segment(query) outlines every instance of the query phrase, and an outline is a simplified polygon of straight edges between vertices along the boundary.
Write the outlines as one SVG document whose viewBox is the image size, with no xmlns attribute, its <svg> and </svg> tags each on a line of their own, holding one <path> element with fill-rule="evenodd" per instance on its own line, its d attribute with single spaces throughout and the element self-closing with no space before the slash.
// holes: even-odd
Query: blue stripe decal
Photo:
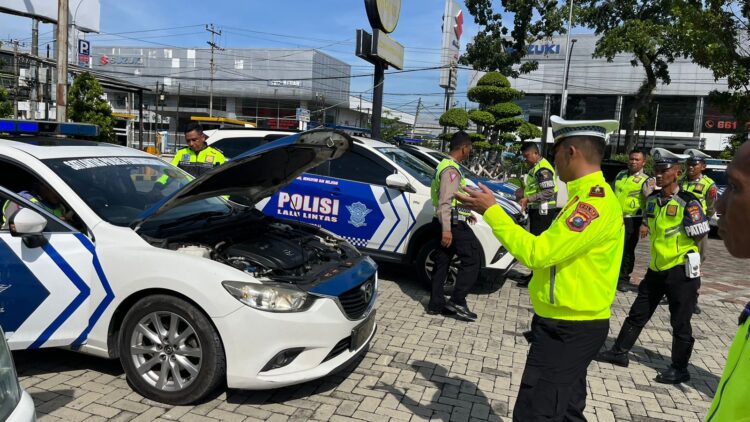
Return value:
<svg viewBox="0 0 750 422">
<path fill-rule="evenodd" d="M 88 325 L 79 336 L 71 345 L 74 350 L 79 348 L 87 339 L 88 335 L 100 318 L 108 306 L 111 304 L 115 297 L 110 285 L 105 275 L 93 245 L 87 237 L 80 233 L 77 233 L 76 236 L 79 240 L 92 254 L 93 265 L 96 271 L 98 277 L 106 294 L 100 303 L 96 308 L 90 317 Z"/>
<path fill-rule="evenodd" d="M 400 221 L 400 217 L 393 204 L 393 202 L 388 192 L 388 188 L 384 188 L 384 191 L 388 199 L 388 202 L 396 216 L 397 220 L 394 224 L 385 238 L 381 244 L 378 249 L 381 250 L 390 236 L 396 228 L 398 224 Z"/>
<path fill-rule="evenodd" d="M 412 223 L 407 230 L 403 236 L 394 250 L 394 252 L 397 251 L 408 235 L 414 227 L 416 223 L 416 220 L 407 200 L 406 199 L 406 193 L 404 193 L 401 195 L 412 219 Z"/>
<path fill-rule="evenodd" d="M 29 349 L 36 349 L 42 346 L 51 336 L 78 308 L 90 294 L 90 288 L 56 250 L 48 243 L 41 247 L 77 288 L 80 292 L 69 305 L 65 309 L 40 335 L 29 347 Z"/>
</svg>

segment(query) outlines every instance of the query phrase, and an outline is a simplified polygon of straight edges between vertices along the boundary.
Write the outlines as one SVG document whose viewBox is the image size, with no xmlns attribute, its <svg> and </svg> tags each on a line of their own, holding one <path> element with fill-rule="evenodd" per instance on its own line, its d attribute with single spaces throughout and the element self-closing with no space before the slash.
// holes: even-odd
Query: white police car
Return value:
<svg viewBox="0 0 750 422">
<path fill-rule="evenodd" d="M 394 145 L 356 136 L 351 150 L 336 160 L 326 161 L 302 175 L 268 199 L 257 204 L 266 214 L 275 217 L 314 224 L 345 238 L 365 253 L 379 260 L 416 265 L 418 276 L 428 284 L 433 264 L 432 257 L 440 242 L 440 228 L 433 220 L 433 208 L 430 197 L 430 186 L 435 170 Z M 488 225 L 479 217 L 478 222 L 471 226 L 481 245 L 480 254 L 482 264 L 481 277 L 491 282 L 501 281 L 516 261 L 499 242 Z M 454 256 L 446 287 L 450 289 L 455 281 L 457 258 Z"/>
<path fill-rule="evenodd" d="M 306 170 L 349 150 L 352 140 L 346 135 L 331 131 L 310 131 L 279 140 L 225 164 L 191 182 L 187 174 L 149 154 L 120 146 L 42 136 L 0 136 L 0 204 L 17 204 L 0 229 L 0 325 L 6 331 L 10 347 L 17 350 L 61 346 L 107 358 L 119 358 L 132 386 L 142 395 L 165 403 L 184 404 L 199 400 L 224 381 L 232 388 L 260 389 L 280 387 L 322 377 L 347 364 L 366 348 L 375 331 L 374 304 L 377 293 L 377 271 L 372 260 L 329 232 L 310 225 L 284 222 L 264 215 L 253 207 L 242 207 L 222 199 L 222 195 L 241 195 L 250 203 L 261 200 Z M 31 133 L 42 131 L 86 136 L 92 126 L 0 120 L 0 132 Z M 54 191 L 70 213 L 59 219 L 49 195 L 37 204 L 16 193 L 42 185 Z"/>
</svg>

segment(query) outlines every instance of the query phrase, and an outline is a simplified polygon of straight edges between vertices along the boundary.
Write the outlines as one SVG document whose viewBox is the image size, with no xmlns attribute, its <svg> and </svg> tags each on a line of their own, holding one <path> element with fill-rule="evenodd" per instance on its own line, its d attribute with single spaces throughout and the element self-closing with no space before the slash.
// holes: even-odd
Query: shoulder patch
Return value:
<svg viewBox="0 0 750 422">
<path fill-rule="evenodd" d="M 698 193 L 702 193 L 705 187 L 705 185 L 701 183 L 699 183 L 695 185 L 694 191 Z"/>
<path fill-rule="evenodd" d="M 569 229 L 576 232 L 581 232 L 595 219 L 599 217 L 599 214 L 595 207 L 585 202 L 579 202 L 578 205 L 571 215 L 567 218 L 566 223 Z"/>
<path fill-rule="evenodd" d="M 591 197 L 605 197 L 605 191 L 603 187 L 601 186 L 595 186 L 591 188 L 591 189 L 588 196 Z"/>
<path fill-rule="evenodd" d="M 716 200 L 718 197 L 718 190 L 716 186 L 717 185 L 713 185 L 709 188 L 707 196 L 712 200 Z"/>
<path fill-rule="evenodd" d="M 676 205 L 668 205 L 667 210 L 667 216 L 676 216 L 678 211 L 678 206 Z"/>
</svg>

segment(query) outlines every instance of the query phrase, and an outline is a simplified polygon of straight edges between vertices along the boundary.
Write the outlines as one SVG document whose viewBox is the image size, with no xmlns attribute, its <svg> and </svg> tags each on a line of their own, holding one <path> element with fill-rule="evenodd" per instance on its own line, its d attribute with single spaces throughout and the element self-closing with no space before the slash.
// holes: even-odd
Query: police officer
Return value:
<svg viewBox="0 0 750 422">
<path fill-rule="evenodd" d="M 642 214 L 645 200 L 654 190 L 656 183 L 654 178 L 650 178 L 642 171 L 646 161 L 644 152 L 638 148 L 629 153 L 628 169 L 620 172 L 616 177 L 614 191 L 623 211 L 625 226 L 625 242 L 617 289 L 624 292 L 630 289 L 630 274 L 632 273 L 635 261 L 635 249 L 638 242 L 642 220 Z"/>
<path fill-rule="evenodd" d="M 496 236 L 510 253 L 535 272 L 528 289 L 535 314 L 532 321 L 531 343 L 514 410 L 513 421 L 585 421 L 583 414 L 586 398 L 586 375 L 588 366 L 606 339 L 609 327 L 610 307 L 614 299 L 619 267 L 611 263 L 620 261 L 623 248 L 624 232 L 622 211 L 613 192 L 600 171 L 607 134 L 619 127 L 616 120 L 590 121 L 567 121 L 553 115 L 551 119 L 554 140 L 554 161 L 561 180 L 567 183 L 570 199 L 549 228 L 538 236 L 527 232 L 520 227 L 496 204 L 491 191 L 480 184 L 482 191 L 456 195 L 464 205 L 481 214 Z"/>
<path fill-rule="evenodd" d="M 529 222 L 529 231 L 535 235 L 539 235 L 547 229 L 560 211 L 556 206 L 557 194 L 558 190 L 555 179 L 556 179 L 554 168 L 546 159 L 541 156 L 538 146 L 531 142 L 524 142 L 521 147 L 521 152 L 529 169 L 524 182 L 524 187 L 516 191 L 516 197 L 523 210 L 528 208 Z M 518 285 L 526 288 L 533 276 L 533 272 L 519 279 Z"/>
<path fill-rule="evenodd" d="M 648 196 L 644 220 L 641 229 L 641 237 L 649 235 L 651 255 L 649 266 L 645 277 L 639 285 L 638 294 L 612 348 L 599 354 L 596 360 L 622 366 L 629 366 L 628 353 L 664 295 L 668 297 L 671 324 L 673 329 L 672 364 L 655 378 L 657 382 L 669 384 L 681 383 L 690 379 L 687 367 L 694 343 L 692 335 L 691 319 L 696 302 L 696 296 L 700 283 L 700 263 L 697 242 L 710 231 L 709 225 L 700 202 L 696 196 L 681 189 L 678 182 L 680 174 L 679 156 L 661 148 L 655 148 L 653 154 L 655 163 L 656 183 L 662 189 Z"/>
<path fill-rule="evenodd" d="M 18 192 L 20 196 L 41 207 L 48 212 L 64 221 L 68 221 L 72 220 L 73 212 L 68 210 L 57 193 L 44 183 L 36 181 L 31 191 L 24 191 Z M 4 229 L 10 219 L 22 206 L 10 200 L 4 202 L 2 213 Z"/>
<path fill-rule="evenodd" d="M 216 166 L 223 164 L 225 162 L 225 158 L 222 152 L 214 148 L 207 145 L 206 141 L 207 137 L 203 132 L 202 126 L 198 123 L 190 123 L 185 130 L 185 139 L 188 146 L 177 151 L 172 161 L 172 165 L 179 167 L 195 177 L 199 176 Z"/>
<path fill-rule="evenodd" d="M 438 164 L 431 186 L 431 199 L 437 221 L 441 229 L 441 243 L 435 254 L 433 271 L 431 276 L 432 284 L 431 298 L 427 308 L 427 314 L 454 313 L 466 320 L 475 320 L 478 316 L 470 310 L 466 301 L 466 295 L 478 278 L 480 264 L 477 252 L 481 247 L 469 224 L 475 222 L 469 210 L 459 207 L 453 195 L 460 189 L 466 187 L 466 181 L 457 163 L 465 161 L 469 156 L 473 147 L 469 136 L 466 132 L 460 131 L 454 134 L 450 142 L 450 156 Z M 458 255 L 460 266 L 451 298 L 446 302 L 444 294 L 444 283 L 447 278 L 451 257 Z"/>
<path fill-rule="evenodd" d="M 706 418 L 706 422 L 747 421 L 750 416 L 750 368 L 750 318 L 750 303 L 748 303 L 739 318 L 739 329 L 729 350 L 724 372 Z M 750 142 L 745 142 L 739 149 L 734 158 L 727 168 L 728 188 L 717 201 L 717 209 L 721 216 L 719 223 L 719 232 L 727 249 L 733 257 L 750 259 Z"/>
</svg>

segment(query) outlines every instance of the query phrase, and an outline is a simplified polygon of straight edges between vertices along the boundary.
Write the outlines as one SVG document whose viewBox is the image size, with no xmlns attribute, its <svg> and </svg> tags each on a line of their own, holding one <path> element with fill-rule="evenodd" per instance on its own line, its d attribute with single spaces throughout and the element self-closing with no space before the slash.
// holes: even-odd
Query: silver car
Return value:
<svg viewBox="0 0 750 422">
<path fill-rule="evenodd" d="M 24 390 L 20 386 L 11 354 L 6 341 L 4 333 L 0 327 L 0 421 L 15 422 L 21 422 L 36 421 L 35 408 L 31 396 Z"/>
</svg>

